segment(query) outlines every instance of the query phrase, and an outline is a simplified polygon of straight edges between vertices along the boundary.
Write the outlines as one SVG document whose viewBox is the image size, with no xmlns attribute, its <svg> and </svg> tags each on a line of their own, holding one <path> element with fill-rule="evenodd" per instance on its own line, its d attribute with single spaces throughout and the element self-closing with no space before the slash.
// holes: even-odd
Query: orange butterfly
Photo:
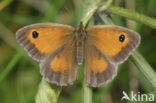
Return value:
<svg viewBox="0 0 156 103">
<path fill-rule="evenodd" d="M 101 25 L 95 26 L 85 29 L 81 22 L 78 30 L 72 27 L 67 25 L 51 23 L 42 23 L 38 24 L 35 24 L 23 27 L 16 32 L 17 41 L 24 47 L 31 57 L 39 61 L 40 61 L 40 68 L 41 73 L 45 79 L 52 83 L 56 83 L 57 85 L 64 86 L 71 84 L 77 79 L 77 73 L 78 65 L 82 64 L 83 57 L 85 63 L 84 67 L 84 71 L 85 79 L 86 83 L 91 86 L 96 87 L 101 85 L 112 79 L 116 74 L 117 64 L 123 62 L 138 45 L 140 41 L 140 36 L 135 32 L 131 30 L 119 26 L 109 25 Z"/>
</svg>

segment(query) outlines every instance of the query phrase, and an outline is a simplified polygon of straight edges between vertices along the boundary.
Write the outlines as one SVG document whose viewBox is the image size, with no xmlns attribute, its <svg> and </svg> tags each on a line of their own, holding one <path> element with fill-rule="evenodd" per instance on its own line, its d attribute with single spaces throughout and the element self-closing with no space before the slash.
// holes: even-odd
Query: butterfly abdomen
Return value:
<svg viewBox="0 0 156 103">
<path fill-rule="evenodd" d="M 83 43 L 79 41 L 77 43 L 77 56 L 76 54 L 77 58 L 77 64 L 80 64 L 78 65 L 82 64 L 83 56 L 83 51 L 84 47 L 83 49 Z"/>
</svg>

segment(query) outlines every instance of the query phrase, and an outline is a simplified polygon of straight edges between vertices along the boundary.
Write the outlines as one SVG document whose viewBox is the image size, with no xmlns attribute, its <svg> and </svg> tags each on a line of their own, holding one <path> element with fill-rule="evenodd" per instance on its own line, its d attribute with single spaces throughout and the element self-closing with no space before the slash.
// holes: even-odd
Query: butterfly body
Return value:
<svg viewBox="0 0 156 103">
<path fill-rule="evenodd" d="M 77 61 L 78 65 L 82 64 L 83 57 L 84 55 L 83 56 L 84 52 L 84 45 L 86 38 L 87 40 L 87 35 L 82 23 L 80 23 L 80 25 L 78 29 L 74 31 L 76 32 L 74 33 L 75 35 L 76 44 L 77 52 Z"/>
<path fill-rule="evenodd" d="M 51 23 L 41 23 L 39 24 L 35 24 L 23 27 L 17 31 L 16 36 L 18 42 L 25 48 L 29 55 L 40 62 L 40 68 L 41 73 L 45 79 L 52 83 L 56 83 L 58 85 L 63 86 L 71 84 L 77 79 L 77 73 L 78 65 L 82 63 L 82 60 L 84 60 L 84 70 L 85 80 L 87 84 L 96 87 L 106 83 L 111 80 L 116 75 L 116 71 L 117 65 L 127 59 L 131 52 L 137 47 L 140 42 L 140 36 L 135 32 L 131 30 L 119 26 L 109 25 L 103 25 L 95 26 L 85 29 L 81 22 L 78 30 L 72 27 L 67 25 Z"/>
</svg>

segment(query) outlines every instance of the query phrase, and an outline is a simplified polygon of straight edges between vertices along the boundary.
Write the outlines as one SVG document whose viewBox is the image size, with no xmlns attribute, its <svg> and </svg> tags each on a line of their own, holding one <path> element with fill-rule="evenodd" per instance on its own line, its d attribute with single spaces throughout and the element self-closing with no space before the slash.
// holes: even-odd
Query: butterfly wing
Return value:
<svg viewBox="0 0 156 103">
<path fill-rule="evenodd" d="M 99 50 L 108 57 L 111 61 L 116 63 L 120 63 L 126 59 L 133 50 L 137 47 L 140 42 L 140 36 L 135 32 L 126 28 L 118 26 L 108 25 L 101 26 L 103 25 L 99 26 L 95 26 L 87 29 L 88 39 L 91 42 L 95 45 L 98 50 Z"/>
<path fill-rule="evenodd" d="M 109 25 L 105 25 L 107 26 L 96 26 L 86 29 L 87 37 L 85 44 L 84 56 L 85 62 L 85 71 L 84 71 L 86 83 L 89 85 L 96 87 L 106 83 L 106 82 L 110 80 L 115 76 L 116 72 L 116 68 L 118 63 L 120 63 L 126 59 L 129 55 L 138 45 L 140 41 L 140 37 L 137 33 L 133 31 L 122 27 Z"/>
<path fill-rule="evenodd" d="M 39 23 L 41 24 L 36 24 L 27 26 L 22 28 L 17 31 L 16 36 L 18 42 L 26 49 L 30 56 L 31 56 L 35 59 L 39 60 L 42 63 L 40 64 L 41 70 L 40 68 L 41 73 L 49 82 L 54 83 L 55 83 L 62 86 L 65 85 L 73 83 L 76 79 L 77 75 L 77 70 L 76 53 L 76 49 L 75 42 L 73 36 L 74 36 L 73 33 L 75 29 L 73 27 L 66 25 L 50 23 Z"/>
<path fill-rule="evenodd" d="M 17 40 L 26 50 L 29 54 L 30 56 L 39 61 L 43 59 L 48 55 L 57 50 L 57 49 L 62 47 L 66 42 L 67 41 L 71 39 L 73 35 L 74 29 L 73 27 L 66 25 L 50 23 L 38 23 L 40 24 L 35 24 L 27 26 L 24 27 L 20 29 L 16 32 L 16 36 Z"/>
<path fill-rule="evenodd" d="M 58 85 L 63 86 L 71 84 L 76 80 L 77 76 L 77 69 L 76 52 L 76 42 L 73 40 L 69 40 L 63 47 L 56 52 L 53 53 L 47 58 L 43 61 L 42 61 L 40 66 L 41 68 L 41 73 L 46 79 L 47 80 L 52 83 L 56 83 Z"/>
<path fill-rule="evenodd" d="M 91 42 L 87 41 L 86 42 L 84 46 L 85 50 L 84 48 L 84 52 L 85 68 L 84 72 L 85 76 L 85 80 L 87 84 L 93 86 L 93 87 L 97 87 L 108 82 L 109 80 L 113 80 L 112 79 L 116 74 L 116 64 L 113 63 L 108 60 L 109 59 L 105 57 Z"/>
</svg>

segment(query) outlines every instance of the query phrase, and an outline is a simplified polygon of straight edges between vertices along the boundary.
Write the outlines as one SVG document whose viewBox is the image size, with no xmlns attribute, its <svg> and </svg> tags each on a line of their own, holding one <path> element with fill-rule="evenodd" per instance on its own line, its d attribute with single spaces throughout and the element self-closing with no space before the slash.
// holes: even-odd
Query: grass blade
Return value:
<svg viewBox="0 0 156 103">
<path fill-rule="evenodd" d="M 10 62 L 8 64 L 0 74 L 0 81 L 1 83 L 4 79 L 9 73 L 17 63 L 20 59 L 22 57 L 23 51 L 21 50 L 15 55 L 14 55 Z"/>
<path fill-rule="evenodd" d="M 122 7 L 110 6 L 112 7 L 108 8 L 109 11 L 115 14 L 122 16 L 126 18 L 131 19 L 135 21 L 137 21 L 147 25 L 153 28 L 156 28 L 156 19 L 154 19 L 148 16 L 146 16 L 142 14 L 128 10 L 129 9 L 120 8 Z"/>
<path fill-rule="evenodd" d="M 156 74 L 154 70 L 153 69 L 149 64 L 143 57 L 139 52 L 135 51 L 134 51 L 132 55 L 130 57 L 131 62 L 134 64 L 135 64 L 135 65 L 139 70 L 139 72 L 140 70 L 152 85 L 156 91 Z"/>
</svg>

